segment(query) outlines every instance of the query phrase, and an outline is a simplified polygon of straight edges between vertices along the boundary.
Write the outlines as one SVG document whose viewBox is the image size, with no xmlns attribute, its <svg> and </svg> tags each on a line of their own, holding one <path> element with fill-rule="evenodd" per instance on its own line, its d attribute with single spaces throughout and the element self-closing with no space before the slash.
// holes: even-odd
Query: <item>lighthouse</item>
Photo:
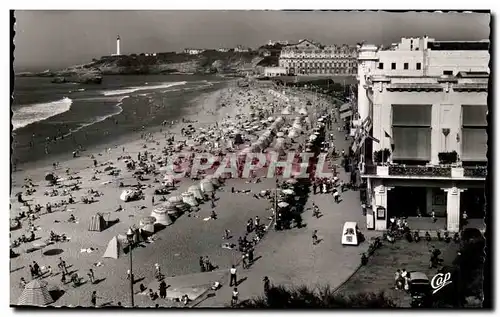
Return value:
<svg viewBox="0 0 500 317">
<path fill-rule="evenodd" d="M 119 56 L 120 54 L 120 37 L 118 34 L 116 41 L 116 55 Z"/>
</svg>

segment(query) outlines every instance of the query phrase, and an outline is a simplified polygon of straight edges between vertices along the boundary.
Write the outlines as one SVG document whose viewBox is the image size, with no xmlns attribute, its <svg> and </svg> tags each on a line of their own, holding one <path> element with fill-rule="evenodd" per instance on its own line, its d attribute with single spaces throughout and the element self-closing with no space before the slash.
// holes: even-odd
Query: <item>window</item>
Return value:
<svg viewBox="0 0 500 317">
<path fill-rule="evenodd" d="M 391 68 L 392 70 L 396 70 L 396 63 L 391 63 Z"/>
<path fill-rule="evenodd" d="M 451 71 L 445 70 L 444 72 L 443 70 L 443 75 L 453 75 L 453 71 Z"/>
<path fill-rule="evenodd" d="M 409 64 L 408 63 L 404 63 L 404 69 L 407 70 L 409 69 Z"/>
<path fill-rule="evenodd" d="M 418 161 L 423 161 L 428 162 L 431 158 L 431 129 L 432 105 L 392 105 L 392 135 L 394 146 L 393 160 Z"/>
<path fill-rule="evenodd" d="M 462 150 L 461 161 L 486 161 L 487 147 L 487 106 L 483 105 L 462 105 L 462 138 L 461 142 L 462 146 Z"/>
<path fill-rule="evenodd" d="M 416 68 L 417 70 L 421 70 L 421 63 L 417 62 L 419 63 L 416 63 Z"/>
</svg>

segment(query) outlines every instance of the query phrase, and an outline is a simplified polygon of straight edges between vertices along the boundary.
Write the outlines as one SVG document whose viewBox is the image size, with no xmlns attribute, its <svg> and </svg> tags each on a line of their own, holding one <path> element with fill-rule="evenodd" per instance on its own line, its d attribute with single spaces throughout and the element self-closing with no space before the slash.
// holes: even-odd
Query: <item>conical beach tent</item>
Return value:
<svg viewBox="0 0 500 317">
<path fill-rule="evenodd" d="M 198 205 L 198 203 L 195 198 L 193 194 L 194 193 L 188 192 L 184 192 L 186 193 L 182 193 L 183 202 L 193 207 L 199 206 Z"/>
<path fill-rule="evenodd" d="M 48 285 L 46 281 L 42 280 L 35 279 L 26 285 L 21 295 L 18 300 L 18 305 L 27 306 L 46 306 L 54 302 L 51 296 L 47 287 Z"/>
<path fill-rule="evenodd" d="M 199 200 L 203 200 L 204 198 L 200 187 L 196 185 L 193 185 L 188 188 L 188 192 L 191 192 L 194 196 L 195 198 Z"/>
<path fill-rule="evenodd" d="M 109 242 L 105 252 L 104 253 L 103 257 L 106 258 L 111 258 L 118 259 L 119 256 L 123 254 L 123 247 L 122 243 L 118 237 L 114 236 Z"/>
<path fill-rule="evenodd" d="M 102 214 L 101 213 L 97 213 L 97 214 L 92 216 L 90 222 L 89 227 L 89 231 L 96 231 L 100 232 L 106 229 L 107 222 L 105 220 Z"/>
<path fill-rule="evenodd" d="M 167 208 L 166 208 L 162 206 L 159 207 L 154 209 L 151 214 L 151 217 L 154 217 L 156 220 L 155 224 L 156 223 L 167 226 L 171 225 L 173 222 L 168 212 Z"/>
</svg>

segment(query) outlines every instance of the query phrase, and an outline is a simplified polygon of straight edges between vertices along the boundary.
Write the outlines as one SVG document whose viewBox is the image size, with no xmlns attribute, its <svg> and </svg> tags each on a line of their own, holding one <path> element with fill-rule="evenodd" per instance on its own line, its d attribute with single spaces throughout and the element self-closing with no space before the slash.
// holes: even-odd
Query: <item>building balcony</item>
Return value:
<svg viewBox="0 0 500 317">
<path fill-rule="evenodd" d="M 486 178 L 487 174 L 487 167 L 483 166 L 480 166 L 476 167 L 464 167 L 464 177 L 479 178 Z"/>
<path fill-rule="evenodd" d="M 439 165 L 429 166 L 405 165 L 365 165 L 362 177 L 369 178 L 409 178 L 432 179 L 466 179 L 485 180 L 487 173 L 487 167 L 456 167 Z"/>
</svg>

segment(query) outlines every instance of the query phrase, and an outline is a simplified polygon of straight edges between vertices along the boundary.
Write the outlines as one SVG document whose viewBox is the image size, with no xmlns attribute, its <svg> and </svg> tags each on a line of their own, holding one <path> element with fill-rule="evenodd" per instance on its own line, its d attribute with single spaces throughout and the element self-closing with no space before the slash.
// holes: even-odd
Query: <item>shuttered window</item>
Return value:
<svg viewBox="0 0 500 317">
<path fill-rule="evenodd" d="M 432 105 L 392 105 L 392 142 L 394 145 L 393 160 L 407 160 L 430 161 L 431 157 L 431 131 L 432 109 Z"/>
<path fill-rule="evenodd" d="M 462 152 L 461 161 L 487 161 L 487 140 L 488 139 L 487 132 L 487 106 L 483 105 L 462 105 Z"/>
<path fill-rule="evenodd" d="M 416 160 L 429 161 L 431 157 L 431 127 L 392 127 L 394 147 L 393 160 Z"/>
</svg>

